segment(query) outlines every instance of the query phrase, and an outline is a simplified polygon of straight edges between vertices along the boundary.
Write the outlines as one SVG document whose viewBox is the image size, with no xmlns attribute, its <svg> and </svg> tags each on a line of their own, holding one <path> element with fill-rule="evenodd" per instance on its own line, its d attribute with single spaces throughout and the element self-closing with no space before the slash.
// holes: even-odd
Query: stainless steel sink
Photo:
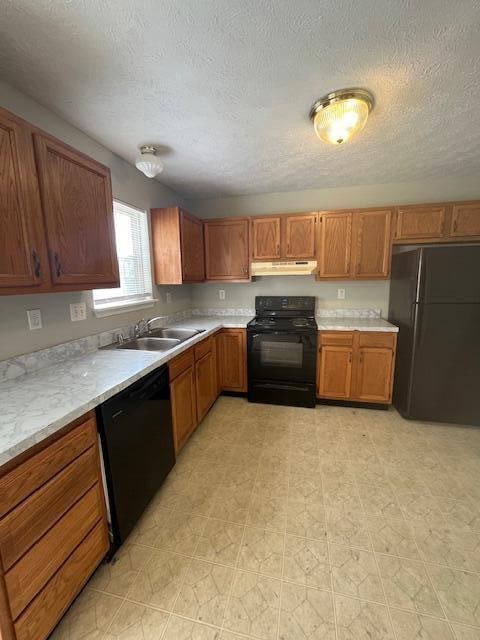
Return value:
<svg viewBox="0 0 480 640">
<path fill-rule="evenodd" d="M 148 337 L 156 337 L 173 339 L 177 339 L 181 341 L 184 341 L 201 333 L 206 330 L 185 329 L 179 328 L 160 328 L 158 329 L 153 329 L 148 333 Z"/>
<path fill-rule="evenodd" d="M 181 340 L 158 337 L 140 337 L 116 345 L 117 349 L 141 350 L 152 351 L 167 351 L 180 344 Z"/>
</svg>

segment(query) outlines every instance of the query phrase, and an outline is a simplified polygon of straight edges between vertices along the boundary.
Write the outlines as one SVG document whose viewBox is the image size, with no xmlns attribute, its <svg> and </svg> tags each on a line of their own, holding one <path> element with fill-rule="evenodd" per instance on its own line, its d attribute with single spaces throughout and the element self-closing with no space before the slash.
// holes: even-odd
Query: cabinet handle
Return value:
<svg viewBox="0 0 480 640">
<path fill-rule="evenodd" d="M 56 251 L 54 254 L 54 261 L 55 273 L 57 277 L 60 277 L 62 272 L 61 264 L 59 258 L 58 254 Z"/>
<path fill-rule="evenodd" d="M 458 223 L 458 219 L 459 218 L 455 219 L 453 226 L 453 232 L 455 233 L 457 231 Z"/>
<path fill-rule="evenodd" d="M 364 363 L 363 362 L 363 352 L 364 351 L 360 352 L 360 364 Z"/>
<path fill-rule="evenodd" d="M 278 256 L 279 254 L 280 256 L 280 244 L 277 244 L 276 252 Z"/>
<path fill-rule="evenodd" d="M 353 353 L 349 352 L 349 363 L 353 362 L 352 361 L 352 354 Z"/>
<path fill-rule="evenodd" d="M 39 278 L 41 273 L 41 265 L 36 251 L 35 248 L 32 252 L 32 257 L 34 268 L 34 274 L 36 278 Z"/>
<path fill-rule="evenodd" d="M 290 253 L 290 245 L 288 242 L 287 247 L 287 253 Z"/>
</svg>

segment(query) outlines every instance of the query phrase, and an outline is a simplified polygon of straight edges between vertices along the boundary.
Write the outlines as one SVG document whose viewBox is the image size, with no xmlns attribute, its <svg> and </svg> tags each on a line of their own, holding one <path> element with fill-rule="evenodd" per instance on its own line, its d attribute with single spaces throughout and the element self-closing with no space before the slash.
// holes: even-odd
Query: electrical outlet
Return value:
<svg viewBox="0 0 480 640">
<path fill-rule="evenodd" d="M 169 292 L 167 292 L 166 295 L 166 303 L 169 304 L 172 302 L 172 294 Z"/>
<path fill-rule="evenodd" d="M 75 322 L 76 321 L 86 320 L 86 303 L 82 302 L 70 304 L 70 313 L 71 321 Z"/>
<path fill-rule="evenodd" d="M 337 289 L 337 299 L 342 300 L 346 299 L 345 298 L 345 289 L 341 288 L 343 289 Z"/>
<path fill-rule="evenodd" d="M 27 310 L 27 317 L 30 330 L 42 329 L 42 320 L 41 313 L 40 309 L 35 309 L 33 310 Z"/>
<path fill-rule="evenodd" d="M 220 289 L 218 292 L 219 298 L 221 300 L 225 300 L 225 290 Z"/>
</svg>

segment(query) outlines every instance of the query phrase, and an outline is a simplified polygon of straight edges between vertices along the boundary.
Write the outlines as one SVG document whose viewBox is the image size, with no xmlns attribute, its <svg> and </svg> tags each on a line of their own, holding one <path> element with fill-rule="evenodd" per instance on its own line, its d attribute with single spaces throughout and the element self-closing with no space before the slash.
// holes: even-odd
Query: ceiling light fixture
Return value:
<svg viewBox="0 0 480 640">
<path fill-rule="evenodd" d="M 135 162 L 136 168 L 149 178 L 154 178 L 163 171 L 163 164 L 156 154 L 159 149 L 153 145 L 142 145 L 140 148 L 140 153 Z"/>
<path fill-rule="evenodd" d="M 313 122 L 315 131 L 318 137 L 325 142 L 338 145 L 348 142 L 362 130 L 374 105 L 373 95 L 365 89 L 354 88 L 352 89 L 344 89 L 332 92 L 315 102 L 310 111 L 310 117 Z"/>
</svg>

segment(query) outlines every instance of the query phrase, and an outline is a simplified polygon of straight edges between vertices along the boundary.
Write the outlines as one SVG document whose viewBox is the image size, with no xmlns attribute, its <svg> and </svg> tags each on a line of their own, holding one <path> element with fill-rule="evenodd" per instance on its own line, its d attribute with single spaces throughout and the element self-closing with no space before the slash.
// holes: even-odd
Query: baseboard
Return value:
<svg viewBox="0 0 480 640">
<path fill-rule="evenodd" d="M 352 401 L 344 400 L 346 401 L 321 398 L 317 398 L 317 404 L 322 404 L 326 405 L 356 408 L 371 409 L 384 411 L 388 411 L 390 405 L 386 404 L 378 403 L 369 403 Z"/>
</svg>

